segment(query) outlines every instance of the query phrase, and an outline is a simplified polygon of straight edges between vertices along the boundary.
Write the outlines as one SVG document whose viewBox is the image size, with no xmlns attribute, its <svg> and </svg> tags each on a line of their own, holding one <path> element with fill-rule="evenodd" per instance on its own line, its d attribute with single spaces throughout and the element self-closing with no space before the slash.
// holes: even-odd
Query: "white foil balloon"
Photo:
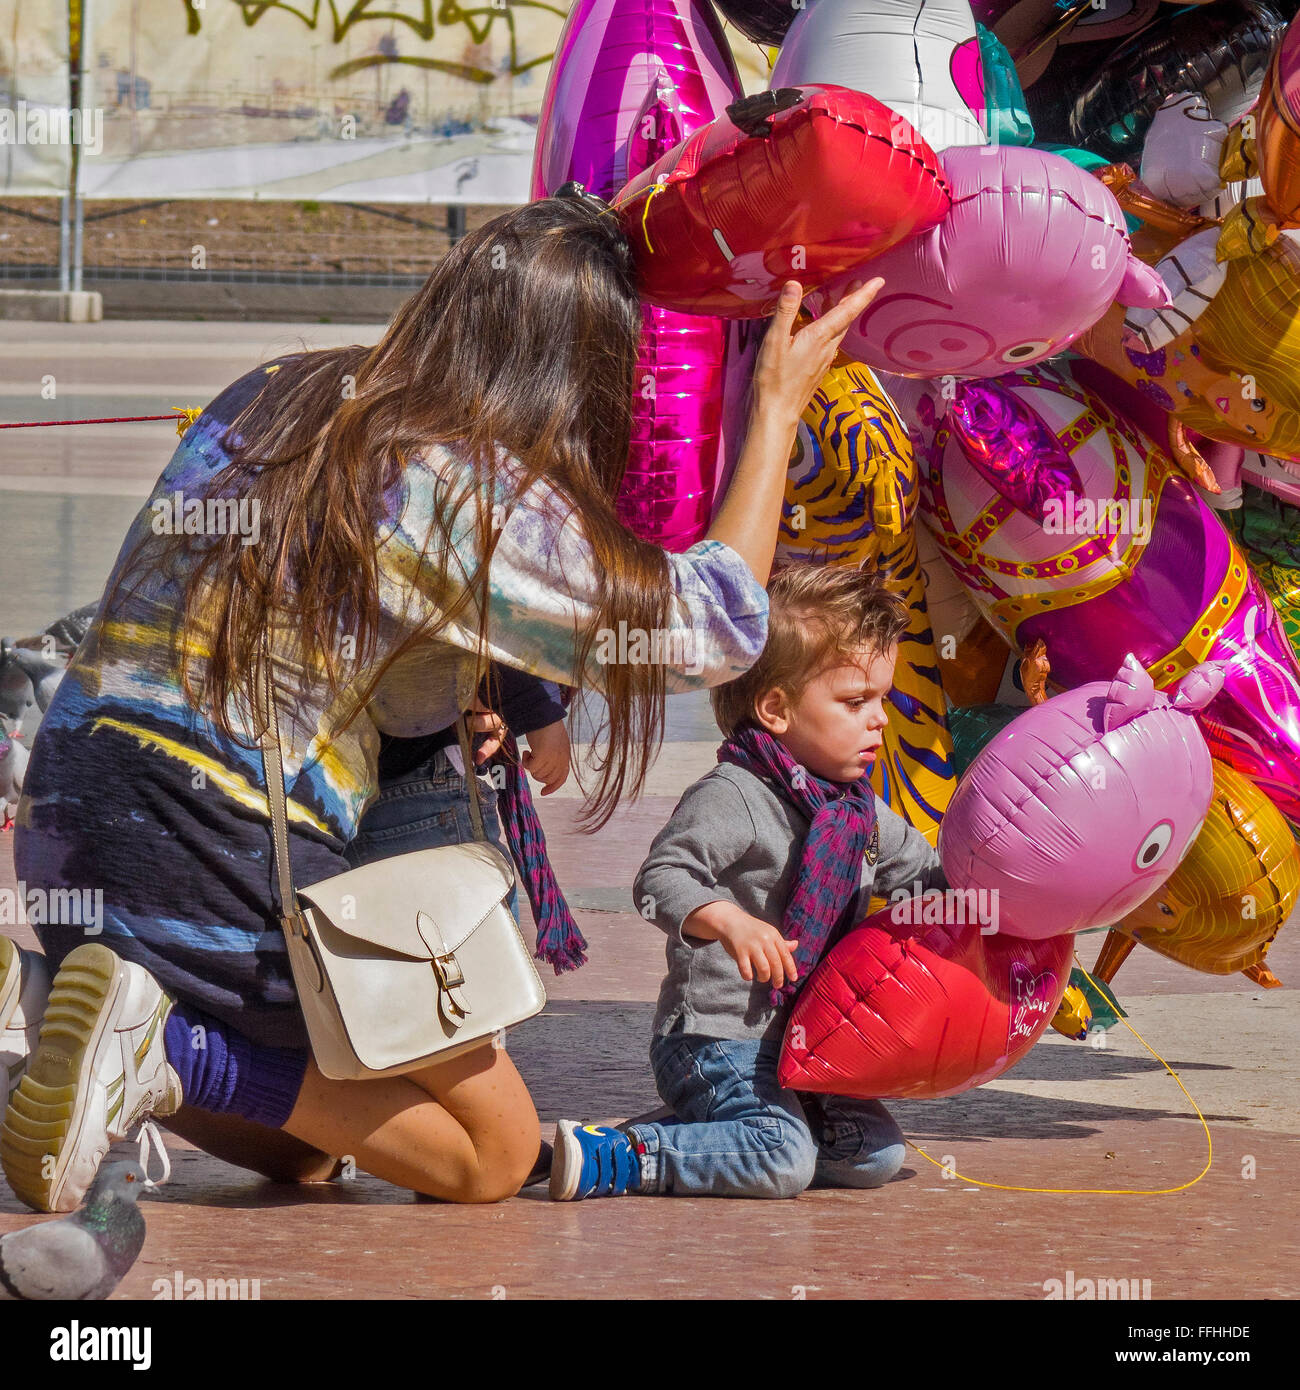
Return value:
<svg viewBox="0 0 1300 1390">
<path fill-rule="evenodd" d="M 816 0 L 797 15 L 782 45 L 770 78 L 770 88 L 827 82 L 870 94 L 909 121 L 937 153 L 953 146 L 987 144 L 982 120 L 984 109 L 982 66 L 975 22 L 968 0 Z"/>
</svg>

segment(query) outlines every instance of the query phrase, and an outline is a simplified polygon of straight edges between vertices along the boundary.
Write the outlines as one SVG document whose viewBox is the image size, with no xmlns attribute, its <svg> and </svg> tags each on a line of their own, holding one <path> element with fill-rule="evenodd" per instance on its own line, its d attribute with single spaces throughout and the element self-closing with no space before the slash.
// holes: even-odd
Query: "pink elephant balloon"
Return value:
<svg viewBox="0 0 1300 1390">
<path fill-rule="evenodd" d="M 989 893 L 997 933 L 1037 940 L 1109 924 L 1138 906 L 1166 881 L 1193 842 L 1208 811 L 1214 789 L 1210 751 L 1194 716 L 1223 687 L 1223 669 L 1209 663 L 1186 674 L 1172 699 L 1157 690 L 1150 676 L 1130 653 L 1111 682 L 1090 682 L 1028 709 L 986 744 L 960 782 L 940 826 L 938 849 L 950 885 Z"/>
<path fill-rule="evenodd" d="M 1300 668 L 1272 603 L 1235 542 L 1196 488 L 1155 444 L 1078 382 L 1064 363 L 1019 371 L 996 382 L 960 382 L 948 400 L 936 384 L 892 378 L 885 383 L 911 429 L 924 462 L 920 512 L 949 564 L 990 623 L 1018 652 L 1043 639 L 1054 683 L 1070 687 L 1097 680 L 1131 651 L 1163 690 L 1201 662 L 1223 662 L 1226 675 L 1222 690 L 1198 715 L 1211 751 L 1254 780 L 1293 823 L 1300 824 Z M 1025 419 L 1035 419 L 1055 442 L 1054 450 L 1026 446 Z M 1043 462 L 1043 476 L 1025 481 L 1036 457 Z"/>
<path fill-rule="evenodd" d="M 740 80 L 719 24 L 707 0 L 577 0 L 560 37 L 543 104 L 534 156 L 533 197 L 547 196 L 571 179 L 606 199 L 670 149 L 723 111 L 741 93 Z M 632 531 L 671 550 L 684 550 L 700 539 L 707 528 L 719 470 L 725 330 L 717 318 L 683 314 L 647 305 L 634 390 L 634 420 L 628 463 L 617 502 L 620 518 Z"/>
<path fill-rule="evenodd" d="M 841 346 L 845 354 L 877 369 L 914 377 L 989 377 L 1053 356 L 1094 324 L 1114 302 L 1152 307 L 1168 303 L 1166 288 L 1157 273 L 1132 255 L 1124 216 L 1111 192 L 1099 180 L 1059 156 L 1029 147 L 952 147 L 939 156 L 953 196 L 951 211 L 938 225 L 874 258 L 869 273 L 883 277 L 885 288 L 850 329 Z M 815 313 L 837 302 L 853 280 L 852 274 L 839 277 L 809 299 Z"/>
</svg>

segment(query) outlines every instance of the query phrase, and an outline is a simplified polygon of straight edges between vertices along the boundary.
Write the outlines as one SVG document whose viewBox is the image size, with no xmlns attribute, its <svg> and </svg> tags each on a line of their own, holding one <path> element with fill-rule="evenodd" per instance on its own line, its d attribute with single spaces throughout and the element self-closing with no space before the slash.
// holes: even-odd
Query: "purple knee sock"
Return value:
<svg viewBox="0 0 1300 1390">
<path fill-rule="evenodd" d="M 281 1128 L 292 1111 L 300 1090 L 309 1055 L 306 1051 L 260 1046 L 207 1014 L 175 1005 L 163 1029 L 166 1058 L 179 1074 L 185 1103 L 213 1113 L 232 1113 L 273 1128 Z"/>
</svg>

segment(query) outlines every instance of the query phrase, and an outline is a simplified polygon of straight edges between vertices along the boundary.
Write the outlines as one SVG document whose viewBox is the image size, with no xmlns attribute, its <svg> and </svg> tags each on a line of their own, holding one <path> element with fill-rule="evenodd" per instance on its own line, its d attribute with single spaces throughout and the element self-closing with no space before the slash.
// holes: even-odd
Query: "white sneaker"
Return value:
<svg viewBox="0 0 1300 1390">
<path fill-rule="evenodd" d="M 145 968 L 124 961 L 103 944 L 89 943 L 71 951 L 54 977 L 36 1048 L 11 1099 L 0 1132 L 0 1161 L 14 1194 L 34 1209 L 49 1212 L 71 1212 L 81 1204 L 110 1145 L 128 1137 L 152 1115 L 171 1115 L 183 1101 L 179 1077 L 165 1059 L 163 1026 L 174 1004 Z"/>
<path fill-rule="evenodd" d="M 6 1102 L 16 1087 L 36 1046 L 39 1027 L 50 989 L 50 979 L 45 957 L 39 953 L 22 950 L 7 938 L 0 937 L 0 1095 Z"/>
</svg>

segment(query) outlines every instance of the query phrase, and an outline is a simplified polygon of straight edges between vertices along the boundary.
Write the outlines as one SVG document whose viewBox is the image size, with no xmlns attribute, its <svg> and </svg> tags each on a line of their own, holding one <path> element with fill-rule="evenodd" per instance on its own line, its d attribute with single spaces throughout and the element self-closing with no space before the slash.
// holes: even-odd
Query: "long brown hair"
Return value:
<svg viewBox="0 0 1300 1390">
<path fill-rule="evenodd" d="M 406 458 L 431 445 L 447 444 L 472 461 L 474 480 L 459 496 L 440 501 L 434 533 L 438 553 L 421 557 L 424 574 L 447 575 L 450 523 L 472 491 L 479 566 L 463 583 L 434 580 L 450 597 L 439 617 L 401 645 L 430 638 L 477 597 L 480 672 L 484 667 L 488 564 L 496 544 L 491 502 L 503 485 L 506 509 L 539 478 L 549 482 L 568 524 L 579 524 L 593 552 L 599 598 L 594 625 L 580 638 L 572 682 L 577 686 L 599 628 L 665 628 L 670 598 L 666 556 L 622 527 L 613 506 L 629 449 L 634 372 L 641 317 L 625 240 L 611 215 L 589 201 L 552 197 L 509 212 L 460 241 L 398 312 L 379 345 L 308 352 L 280 367 L 230 425 L 225 438 L 232 461 L 213 478 L 208 494 L 258 499 L 262 542 L 247 546 L 237 534 L 207 537 L 185 582 L 183 651 L 203 650 L 202 679 L 197 689 L 183 661 L 182 687 L 193 704 L 204 701 L 224 735 L 232 737 L 226 701 L 237 694 L 253 709 L 260 643 L 268 612 L 291 620 L 304 669 L 323 671 L 332 697 L 374 656 L 381 616 L 376 535 L 386 516 L 386 492 L 399 482 Z M 605 666 L 608 747 L 581 815 L 586 829 L 606 823 L 621 796 L 638 794 L 663 734 L 666 669 L 656 664 Z M 356 695 L 336 733 L 349 725 L 372 694 L 387 661 Z M 520 460 L 518 479 L 501 475 L 498 447 Z M 340 634 L 352 634 L 356 651 L 345 661 L 340 654 Z"/>
</svg>

